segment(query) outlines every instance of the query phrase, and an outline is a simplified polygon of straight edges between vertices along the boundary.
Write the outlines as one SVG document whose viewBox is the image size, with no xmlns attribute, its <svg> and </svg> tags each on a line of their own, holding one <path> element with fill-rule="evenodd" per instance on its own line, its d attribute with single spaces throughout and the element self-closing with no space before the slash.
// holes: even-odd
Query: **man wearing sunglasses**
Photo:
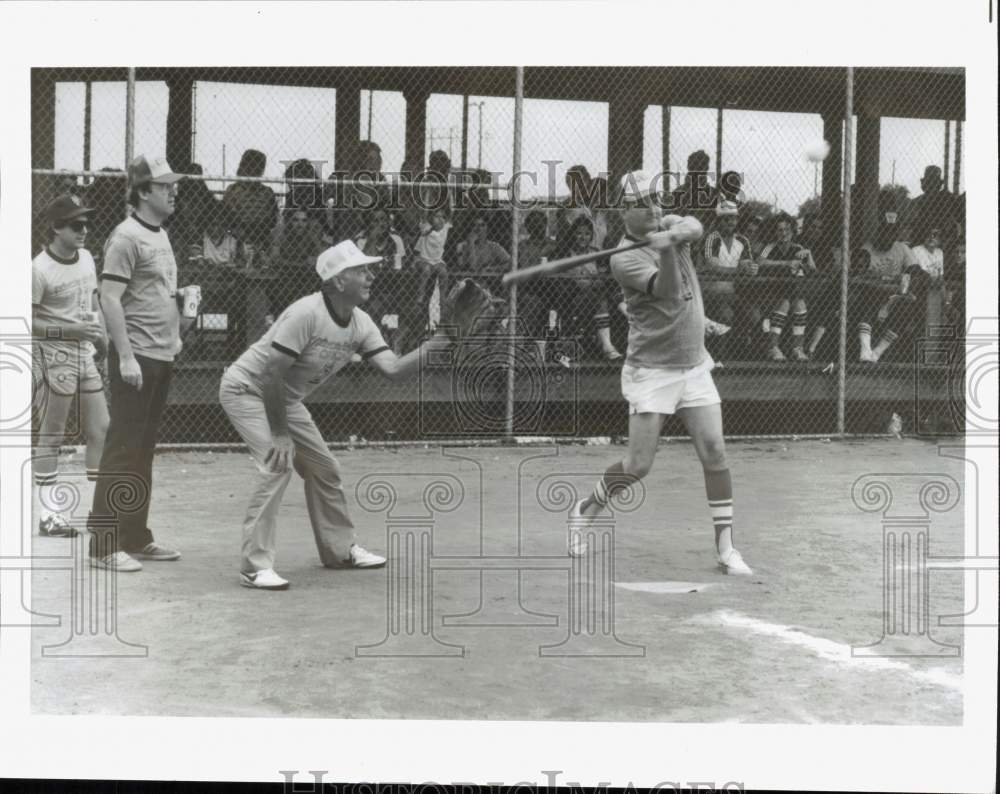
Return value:
<svg viewBox="0 0 1000 794">
<path fill-rule="evenodd" d="M 143 569 L 140 561 L 167 561 L 179 559 L 180 553 L 155 542 L 147 523 L 152 492 L 152 463 L 160 422 L 166 403 L 175 358 L 181 348 L 181 335 L 193 322 L 192 318 L 181 318 L 177 298 L 177 268 L 169 238 L 162 225 L 175 209 L 176 183 L 184 176 L 173 172 L 165 159 L 139 156 L 128 166 L 129 202 L 134 212 L 114 229 L 106 243 L 99 296 L 110 339 L 108 366 L 111 394 L 110 424 L 101 460 L 89 525 L 91 534 L 90 561 L 93 567 L 129 572 Z"/>
<path fill-rule="evenodd" d="M 79 533 L 58 509 L 65 506 L 65 495 L 58 482 L 58 457 L 72 402 L 78 398 L 86 443 L 85 462 L 88 481 L 95 480 L 108 424 L 108 413 L 102 381 L 94 360 L 106 354 L 106 339 L 97 304 L 97 280 L 94 259 L 84 247 L 92 209 L 83 206 L 79 198 L 65 193 L 53 200 L 46 210 L 49 242 L 32 261 L 32 327 L 36 341 L 33 358 L 35 373 L 37 410 L 40 420 L 33 458 L 36 505 L 40 535 L 54 537 L 72 537 Z"/>
</svg>

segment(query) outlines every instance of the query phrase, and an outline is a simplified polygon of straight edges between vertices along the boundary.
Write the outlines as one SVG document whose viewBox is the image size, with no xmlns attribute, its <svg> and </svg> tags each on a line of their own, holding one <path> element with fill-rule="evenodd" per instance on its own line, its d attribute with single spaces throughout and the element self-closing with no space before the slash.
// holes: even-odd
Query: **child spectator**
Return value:
<svg viewBox="0 0 1000 794">
<path fill-rule="evenodd" d="M 400 280 L 399 275 L 403 268 L 408 255 L 402 237 L 392 231 L 389 213 L 383 207 L 368 211 L 366 229 L 355 238 L 355 244 L 367 256 L 382 258 L 381 264 L 372 265 L 371 269 L 375 275 L 371 288 L 366 310 L 381 328 L 390 345 L 397 341 L 400 318 L 402 307 L 402 297 L 399 293 Z"/>
</svg>

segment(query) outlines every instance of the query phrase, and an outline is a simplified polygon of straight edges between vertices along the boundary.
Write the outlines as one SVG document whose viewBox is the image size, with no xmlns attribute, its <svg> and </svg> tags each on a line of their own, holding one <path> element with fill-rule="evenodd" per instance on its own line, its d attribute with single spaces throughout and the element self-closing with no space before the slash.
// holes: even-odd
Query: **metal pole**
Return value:
<svg viewBox="0 0 1000 794">
<path fill-rule="evenodd" d="M 463 94 L 462 121 L 462 134 L 461 157 L 461 167 L 463 171 L 467 169 L 468 165 L 468 138 L 469 104 L 469 98 L 468 94 Z"/>
<path fill-rule="evenodd" d="M 134 158 L 135 98 L 135 67 L 130 67 L 127 71 L 126 96 L 125 158 L 126 160 L 125 167 L 127 172 L 128 166 Z"/>
<path fill-rule="evenodd" d="M 661 113 L 662 137 L 662 167 L 664 174 L 669 173 L 670 169 L 670 147 L 671 107 L 667 105 L 663 105 Z M 667 177 L 664 177 L 664 190 L 672 190 L 674 186 L 667 183 Z"/>
<path fill-rule="evenodd" d="M 518 268 L 519 226 L 519 180 L 517 176 L 521 170 L 523 106 L 523 93 L 524 71 L 523 67 L 516 67 L 513 148 L 511 210 L 512 227 L 511 252 L 511 270 L 515 272 Z M 507 364 L 507 393 L 505 419 L 505 430 L 508 437 L 513 435 L 514 404 L 515 400 L 515 366 L 517 315 L 517 284 L 511 284 L 509 291 L 508 334 L 509 338 Z"/>
<path fill-rule="evenodd" d="M 959 195 L 960 185 L 963 123 L 961 120 L 956 120 L 955 131 L 954 165 L 953 174 L 953 194 Z"/>
<path fill-rule="evenodd" d="M 83 155 L 83 171 L 89 171 L 91 167 L 91 137 L 92 115 L 92 82 L 88 80 L 85 84 L 84 128 Z"/>
<path fill-rule="evenodd" d="M 846 96 L 845 111 L 844 154 L 843 160 L 844 178 L 842 227 L 841 284 L 839 330 L 838 364 L 837 433 L 841 436 L 845 436 L 846 371 L 848 278 L 851 258 L 850 234 L 851 183 L 853 151 L 853 68 L 849 66 L 846 70 L 845 92 Z"/>
<path fill-rule="evenodd" d="M 716 132 L 717 136 L 716 145 L 716 186 L 720 184 L 722 170 L 723 134 L 723 107 L 717 108 L 717 117 Z"/>
<path fill-rule="evenodd" d="M 949 169 L 950 153 L 950 120 L 945 120 L 944 141 L 943 174 L 943 180 L 946 190 L 949 179 L 950 167 Z"/>
</svg>

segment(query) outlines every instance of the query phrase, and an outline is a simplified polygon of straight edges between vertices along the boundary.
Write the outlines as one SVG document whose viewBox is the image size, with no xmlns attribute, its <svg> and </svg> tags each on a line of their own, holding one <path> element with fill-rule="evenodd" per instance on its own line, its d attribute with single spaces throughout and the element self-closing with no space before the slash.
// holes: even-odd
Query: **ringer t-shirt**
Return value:
<svg viewBox="0 0 1000 794">
<path fill-rule="evenodd" d="M 289 401 L 301 401 L 324 382 L 350 362 L 353 354 L 360 353 L 365 360 L 389 349 L 377 325 L 365 311 L 355 307 L 346 325 L 337 318 L 327 297 L 320 291 L 299 299 L 288 306 L 263 336 L 240 356 L 227 371 L 227 376 L 245 384 L 258 393 L 262 393 L 269 355 L 273 348 L 295 359 L 285 377 L 286 393 Z"/>
<path fill-rule="evenodd" d="M 659 252 L 645 247 L 611 255 L 611 272 L 622 288 L 628 312 L 629 328 L 626 363 L 632 366 L 661 369 L 694 367 L 703 363 L 709 357 L 704 345 L 704 312 L 701 292 L 691 256 L 690 243 L 675 247 L 681 283 L 680 295 L 670 298 L 661 298 L 652 294 L 655 281 L 659 276 Z M 632 241 L 626 236 L 621 245 Z"/>
<path fill-rule="evenodd" d="M 92 312 L 94 295 L 97 289 L 96 267 L 90 252 L 84 249 L 77 250 L 70 259 L 59 258 L 47 247 L 32 260 L 32 306 L 34 318 L 51 326 L 60 326 L 84 321 L 84 312 Z M 94 354 L 93 345 L 89 342 L 47 337 L 41 341 L 51 350 L 79 351 L 83 354 Z"/>
<path fill-rule="evenodd" d="M 706 261 L 710 258 L 717 258 L 717 267 L 735 270 L 741 261 L 752 259 L 750 244 L 742 234 L 734 233 L 732 241 L 732 245 L 728 248 L 721 233 L 713 230 L 705 239 L 704 254 Z"/>
<path fill-rule="evenodd" d="M 127 285 L 121 298 L 128 339 L 135 354 L 162 361 L 172 361 L 181 349 L 179 308 L 176 301 L 177 281 L 177 267 L 167 232 L 159 226 L 150 225 L 133 214 L 114 228 L 105 245 L 102 280 L 111 280 Z"/>
</svg>

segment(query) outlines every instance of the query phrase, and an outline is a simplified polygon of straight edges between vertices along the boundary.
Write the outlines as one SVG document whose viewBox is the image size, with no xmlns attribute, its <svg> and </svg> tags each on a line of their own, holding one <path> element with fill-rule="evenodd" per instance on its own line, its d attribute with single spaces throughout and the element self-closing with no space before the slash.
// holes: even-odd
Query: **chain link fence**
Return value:
<svg viewBox="0 0 1000 794">
<path fill-rule="evenodd" d="M 215 445 L 239 441 L 217 404 L 220 373 L 292 302 L 320 287 L 313 266 L 320 250 L 348 238 L 381 261 L 366 309 L 399 355 L 415 348 L 440 322 L 440 298 L 458 278 L 473 277 L 507 300 L 511 314 L 502 333 L 462 345 L 407 384 L 389 384 L 363 362 L 353 363 L 312 395 L 310 407 L 330 442 L 529 437 L 621 437 L 628 431 L 619 382 L 628 333 L 627 308 L 606 259 L 508 290 L 500 282 L 507 270 L 618 245 L 624 234 L 618 183 L 635 168 L 662 175 L 664 211 L 698 216 L 706 235 L 692 250 L 709 319 L 706 345 L 719 366 L 715 371 L 730 435 L 812 435 L 959 431 L 963 425 L 960 357 L 939 352 L 960 348 L 964 316 L 964 76 L 961 70 L 560 68 L 391 68 L 42 69 L 33 74 L 33 256 L 46 244 L 45 206 L 59 194 L 72 191 L 96 211 L 86 241 L 100 268 L 104 241 L 128 212 L 124 165 L 135 154 L 165 155 L 174 169 L 186 172 L 168 228 L 182 284 L 202 286 L 202 312 L 178 359 L 161 442 Z M 682 434 L 679 423 L 668 423 L 665 434 Z"/>
</svg>

